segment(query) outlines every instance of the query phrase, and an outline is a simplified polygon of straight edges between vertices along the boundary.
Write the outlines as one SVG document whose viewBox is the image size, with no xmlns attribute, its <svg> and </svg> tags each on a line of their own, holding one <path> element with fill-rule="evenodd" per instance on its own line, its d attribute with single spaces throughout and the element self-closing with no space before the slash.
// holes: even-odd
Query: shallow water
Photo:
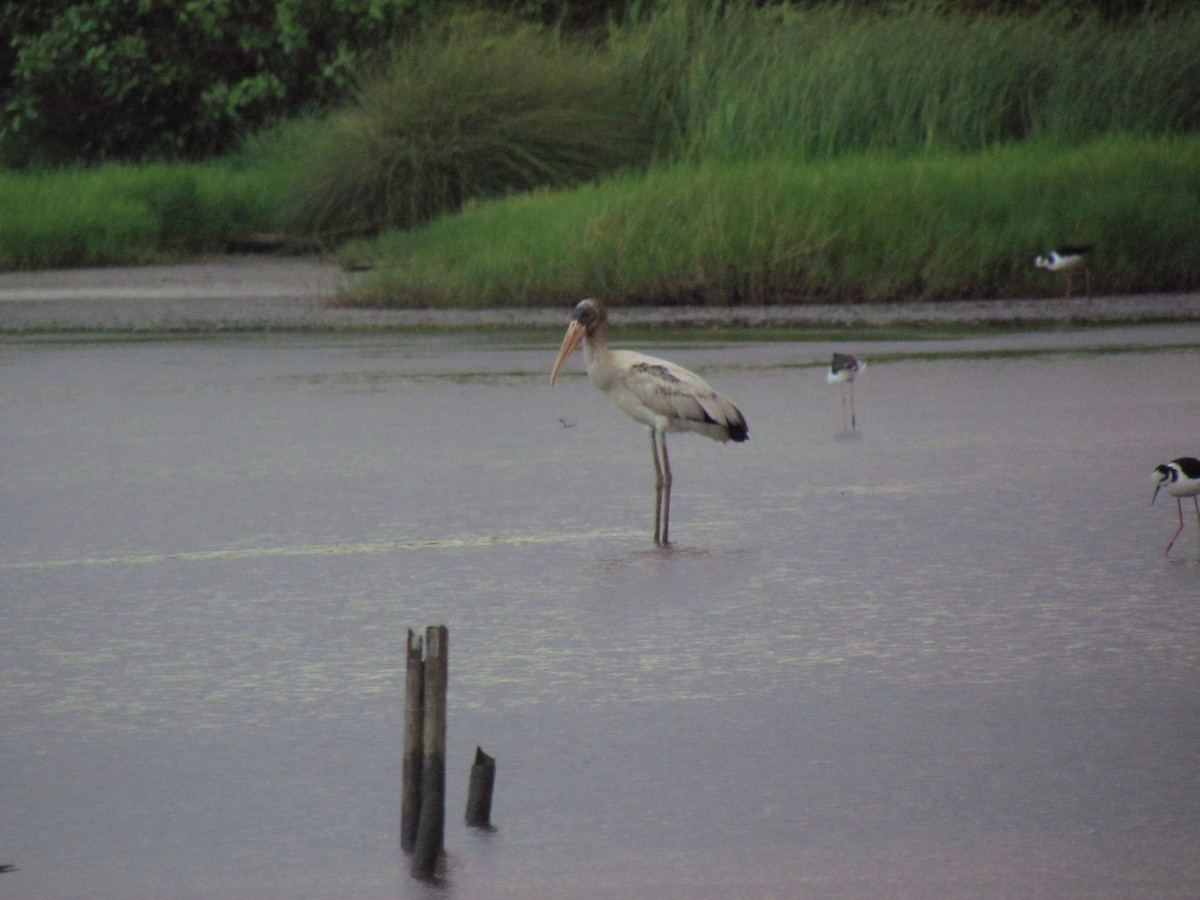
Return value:
<svg viewBox="0 0 1200 900">
<path fill-rule="evenodd" d="M 652 468 L 645 433 L 575 373 L 548 388 L 556 342 L 488 337 L 249 336 L 153 342 L 8 341 L 0 345 L 0 590 L 6 623 L 0 649 L 0 860 L 21 868 L 1 876 L 5 897 L 338 897 L 1193 896 L 1200 892 L 1200 541 L 1192 518 L 1168 560 L 1162 552 L 1178 521 L 1172 497 L 1150 505 L 1154 464 L 1200 451 L 1193 387 L 1200 382 L 1200 327 L 1173 326 L 845 347 L 871 360 L 858 385 L 858 433 L 843 433 L 837 397 L 818 365 L 833 347 L 813 342 L 662 347 L 660 353 L 699 370 L 744 409 L 752 440 L 724 447 L 689 434 L 670 438 L 675 481 L 670 552 L 652 548 Z M 412 880 L 397 845 L 400 721 L 406 628 L 450 626 L 449 794 L 446 880 L 431 886 Z M 476 744 L 499 759 L 493 833 L 458 825 Z"/>
</svg>

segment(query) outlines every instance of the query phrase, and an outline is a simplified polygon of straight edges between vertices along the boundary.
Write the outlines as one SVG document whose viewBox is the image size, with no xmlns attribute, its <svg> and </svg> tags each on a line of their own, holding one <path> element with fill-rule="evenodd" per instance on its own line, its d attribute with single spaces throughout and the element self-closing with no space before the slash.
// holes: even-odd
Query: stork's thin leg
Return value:
<svg viewBox="0 0 1200 900">
<path fill-rule="evenodd" d="M 669 546 L 668 534 L 672 478 L 665 436 L 663 431 L 660 435 L 665 480 L 664 482 L 661 537 L 661 546 L 665 547 Z"/>
<path fill-rule="evenodd" d="M 851 416 L 851 430 L 856 430 L 855 398 L 854 382 L 852 380 L 849 385 Z"/>
<path fill-rule="evenodd" d="M 1177 497 L 1177 504 L 1179 516 L 1179 527 L 1168 544 L 1163 556 L 1169 555 L 1169 551 L 1184 528 L 1184 522 L 1182 512 L 1182 499 Z M 1198 516 L 1200 516 L 1200 509 L 1198 509 Z"/>
<path fill-rule="evenodd" d="M 842 428 L 843 432 L 847 430 L 846 391 L 846 386 L 843 382 L 838 388 L 842 415 Z"/>
<path fill-rule="evenodd" d="M 657 546 L 660 542 L 660 526 L 662 515 L 662 502 L 664 483 L 663 472 L 658 453 L 657 438 L 657 432 L 652 428 L 650 433 L 653 459 L 656 473 L 656 480 L 655 484 L 656 492 L 654 536 L 654 542 Z"/>
</svg>

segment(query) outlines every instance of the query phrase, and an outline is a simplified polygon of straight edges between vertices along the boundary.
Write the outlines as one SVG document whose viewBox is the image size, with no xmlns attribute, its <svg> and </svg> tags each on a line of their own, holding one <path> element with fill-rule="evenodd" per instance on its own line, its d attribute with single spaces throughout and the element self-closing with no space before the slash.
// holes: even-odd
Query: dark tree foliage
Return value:
<svg viewBox="0 0 1200 900">
<path fill-rule="evenodd" d="M 601 25 L 607 20 L 623 16 L 628 9 L 635 4 L 643 8 L 653 5 L 644 1 L 638 4 L 635 0 L 514 0 L 508 3 L 501 1 L 488 4 L 480 4 L 494 7 L 543 24 L 560 25 L 567 28 L 587 28 Z"/>
<path fill-rule="evenodd" d="M 341 96 L 363 62 L 433 16 L 436 0 L 42 0 L 37 4 L 13 0 L 0 7 L 0 23 L 4 36 L 0 62 L 6 67 L 0 85 L 0 137 L 10 158 L 23 152 L 42 161 L 197 157 L 226 150 L 239 136 L 271 120 Z"/>
</svg>

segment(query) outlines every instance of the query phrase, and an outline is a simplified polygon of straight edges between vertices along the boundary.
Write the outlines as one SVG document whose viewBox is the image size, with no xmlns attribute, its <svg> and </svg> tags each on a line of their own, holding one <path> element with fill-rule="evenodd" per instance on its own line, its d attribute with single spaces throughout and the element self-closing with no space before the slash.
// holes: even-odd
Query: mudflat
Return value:
<svg viewBox="0 0 1200 900">
<path fill-rule="evenodd" d="M 337 293 L 359 274 L 344 272 L 335 262 L 319 257 L 288 257 L 249 254 L 214 256 L 178 264 L 0 273 L 0 332 L 82 330 L 191 331 L 277 329 L 308 330 L 396 327 L 460 327 L 468 325 L 558 326 L 577 297 L 564 296 L 562 306 L 521 309 L 352 309 L 337 305 Z M 711 307 L 639 307 L 620 310 L 620 323 L 635 325 L 658 324 L 761 327 L 827 327 L 900 324 L 929 325 L 954 323 L 1011 325 L 1048 323 L 1109 324 L 1200 320 L 1200 292 L 1073 298 L 967 300 L 933 303 Z"/>
</svg>

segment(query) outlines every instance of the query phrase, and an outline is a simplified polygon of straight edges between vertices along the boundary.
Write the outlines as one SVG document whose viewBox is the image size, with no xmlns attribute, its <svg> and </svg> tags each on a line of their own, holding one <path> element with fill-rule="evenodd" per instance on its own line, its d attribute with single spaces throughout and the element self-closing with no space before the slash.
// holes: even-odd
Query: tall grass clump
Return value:
<svg viewBox="0 0 1200 900">
<path fill-rule="evenodd" d="M 554 33 L 531 27 L 500 26 L 491 19 L 459 19 L 424 34 L 396 53 L 385 70 L 364 80 L 352 105 L 325 118 L 300 167 L 285 214 L 295 230 L 335 239 L 416 225 L 472 201 L 548 185 L 560 187 L 574 185 L 619 168 L 648 161 L 648 142 L 645 115 L 616 73 L 610 55 L 584 44 L 563 41 Z"/>
<path fill-rule="evenodd" d="M 1195 85 L 1200 84 L 1200 14 L 1193 5 L 1111 22 L 1052 4 L 1034 15 L 952 12 L 937 4 L 916 4 L 902 11 L 873 12 L 848 4 L 802 6 L 667 0 L 635 15 L 612 34 L 611 47 L 629 83 L 645 85 L 644 104 L 653 108 L 677 160 L 751 159 L 775 156 L 826 158 L 848 153 L 978 149 L 1032 138 L 1077 142 L 1112 133 L 1179 134 L 1200 127 Z"/>
<path fill-rule="evenodd" d="M 1200 208 L 1200 138 L 1154 139 L 1115 137 L 1073 148 L 1032 142 L 979 153 L 941 153 L 901 157 L 867 154 L 814 163 L 789 158 L 725 163 L 685 163 L 654 168 L 644 176 L 627 175 L 572 191 L 544 191 L 473 207 L 410 232 L 390 232 L 371 244 L 349 247 L 345 252 L 375 258 L 381 269 L 358 283 L 345 301 L 365 305 L 474 307 L 561 304 L 593 293 L 620 303 L 749 304 L 926 300 L 1054 294 L 1058 283 L 1030 265 L 1034 256 L 1060 240 L 1097 244 L 1092 281 L 1097 292 L 1179 288 L 1200 281 L 1200 244 L 1194 240 L 1195 209 Z"/>
<path fill-rule="evenodd" d="M 218 163 L 137 165 L 112 163 L 97 167 L 35 172 L 0 171 L 0 269 L 17 269 L 142 263 L 223 249 L 229 239 L 271 226 L 278 198 L 271 196 L 269 175 L 235 171 Z"/>
</svg>

